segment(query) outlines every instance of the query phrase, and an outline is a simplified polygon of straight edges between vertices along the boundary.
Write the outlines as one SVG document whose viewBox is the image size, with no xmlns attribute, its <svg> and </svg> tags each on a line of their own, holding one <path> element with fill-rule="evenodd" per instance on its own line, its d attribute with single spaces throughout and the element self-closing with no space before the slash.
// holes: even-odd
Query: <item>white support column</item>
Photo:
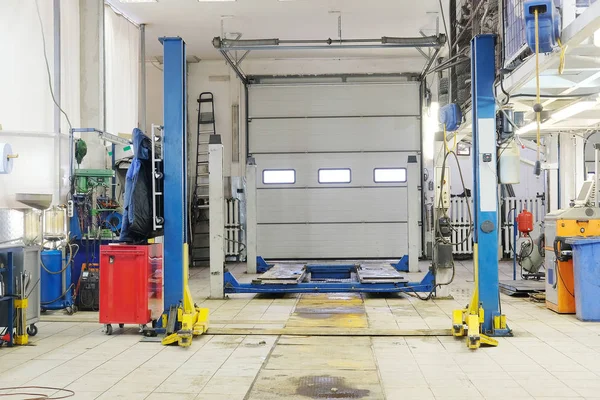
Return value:
<svg viewBox="0 0 600 400">
<path fill-rule="evenodd" d="M 80 94 L 81 111 L 80 113 L 81 127 L 105 130 L 105 72 L 104 49 L 104 0 L 79 0 L 80 20 L 81 30 L 80 34 L 81 38 L 80 43 L 81 52 L 80 67 Z M 108 160 L 105 153 L 103 141 L 93 135 L 87 135 L 85 139 L 88 147 L 88 152 L 82 163 L 81 168 L 106 168 Z"/>
<path fill-rule="evenodd" d="M 575 199 L 585 180 L 584 165 L 583 142 L 583 138 L 569 133 L 560 133 L 560 140 L 559 154 L 560 162 L 559 167 L 560 187 L 560 209 L 568 208 L 571 201 Z"/>
<path fill-rule="evenodd" d="M 223 147 L 220 135 L 210 135 L 209 142 L 209 221 L 210 247 L 210 298 L 224 298 L 224 265 L 225 261 L 224 236 L 224 226 L 225 222 L 224 217 L 224 196 L 223 173 Z"/>
<path fill-rule="evenodd" d="M 257 168 L 254 157 L 250 157 L 247 161 L 246 170 L 246 235 L 247 257 L 247 274 L 257 274 L 257 269 L 256 259 L 257 257 L 257 189 Z"/>
<path fill-rule="evenodd" d="M 436 201 L 436 188 L 440 181 L 441 177 L 438 173 L 438 169 L 441 170 L 445 153 L 444 145 L 442 140 L 438 140 L 442 138 L 440 131 L 436 135 L 436 140 L 434 143 L 434 167 L 431 173 L 433 177 L 434 187 L 432 199 L 433 205 L 433 220 L 432 222 L 433 226 L 431 238 L 432 240 L 432 256 L 435 261 L 435 253 L 436 233 L 435 228 L 437 219 L 441 217 L 441 211 L 437 209 L 438 205 L 438 201 Z M 435 272 L 435 278 L 437 283 L 445 283 L 451 281 L 453 272 L 451 268 L 438 268 Z M 436 298 L 446 298 L 450 297 L 449 285 L 444 285 L 436 287 Z M 445 179 L 449 181 L 452 177 L 448 176 Z"/>
<path fill-rule="evenodd" d="M 558 187 L 558 183 L 559 173 L 558 169 L 555 168 L 547 170 L 547 192 L 549 209 L 550 213 L 559 209 L 559 201 L 560 195 Z M 547 138 L 545 154 L 547 163 L 553 165 L 558 165 L 559 160 L 558 151 L 558 134 L 550 134 Z"/>
<path fill-rule="evenodd" d="M 419 225 L 420 215 L 420 187 L 421 180 L 418 160 L 416 155 L 408 155 L 407 172 L 408 198 L 407 211 L 408 209 L 408 246 L 409 268 L 409 272 L 419 272 L 419 252 L 421 237 L 421 233 Z"/>
</svg>

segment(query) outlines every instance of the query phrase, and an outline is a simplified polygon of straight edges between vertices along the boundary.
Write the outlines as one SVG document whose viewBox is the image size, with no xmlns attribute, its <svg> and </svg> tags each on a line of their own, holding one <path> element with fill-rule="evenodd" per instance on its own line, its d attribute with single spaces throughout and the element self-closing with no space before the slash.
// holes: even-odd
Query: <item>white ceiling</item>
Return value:
<svg viewBox="0 0 600 400">
<path fill-rule="evenodd" d="M 430 35 L 436 33 L 436 19 L 439 8 L 437 0 L 290 0 L 286 1 L 272 0 L 249 0 L 202 2 L 195 0 L 160 0 L 156 3 L 122 3 L 118 0 L 105 0 L 135 23 L 146 23 L 147 56 L 158 56 L 163 53 L 157 38 L 163 36 L 182 36 L 187 44 L 188 54 L 204 59 L 220 59 L 220 55 L 212 46 L 211 41 L 213 37 L 222 35 L 221 20 L 226 33 L 241 32 L 243 39 L 273 38 L 288 39 L 338 39 L 338 15 L 330 11 L 340 11 L 342 15 L 342 38 L 379 38 L 383 36 L 419 36 L 419 29 Z M 323 57 L 327 58 L 420 56 L 415 49 L 373 49 L 348 52 L 346 50 L 320 50 L 259 52 L 248 57 L 280 58 Z M 443 24 L 440 17 L 439 28 L 443 34 Z"/>
</svg>

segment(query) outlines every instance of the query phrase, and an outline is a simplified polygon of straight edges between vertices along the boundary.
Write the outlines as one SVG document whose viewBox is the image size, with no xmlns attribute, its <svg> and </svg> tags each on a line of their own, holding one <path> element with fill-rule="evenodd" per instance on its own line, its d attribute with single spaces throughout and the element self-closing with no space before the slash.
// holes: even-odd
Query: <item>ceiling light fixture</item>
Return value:
<svg viewBox="0 0 600 400">
<path fill-rule="evenodd" d="M 238 0 L 198 0 L 198 2 L 228 2 L 234 2 Z"/>
<path fill-rule="evenodd" d="M 541 123 L 540 129 L 546 128 L 556 123 L 569 118 L 575 115 L 580 113 L 591 109 L 595 107 L 598 103 L 597 101 L 585 100 L 570 105 L 564 108 L 553 113 L 551 117 L 547 120 Z M 521 135 L 535 130 L 537 126 L 536 120 L 530 123 L 523 126 L 516 131 L 517 135 Z"/>
<path fill-rule="evenodd" d="M 598 104 L 596 101 L 585 100 L 587 101 L 581 101 L 573 104 L 554 113 L 551 117 L 550 121 L 552 121 L 555 123 L 563 120 L 580 113 L 589 110 Z"/>
<path fill-rule="evenodd" d="M 157 0 L 118 0 L 122 3 L 156 3 L 159 1 Z"/>
</svg>

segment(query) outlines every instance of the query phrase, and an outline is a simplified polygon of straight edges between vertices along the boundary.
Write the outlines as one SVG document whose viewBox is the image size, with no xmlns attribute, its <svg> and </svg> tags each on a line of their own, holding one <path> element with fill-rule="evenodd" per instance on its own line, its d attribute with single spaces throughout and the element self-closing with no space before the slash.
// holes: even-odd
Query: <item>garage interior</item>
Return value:
<svg viewBox="0 0 600 400">
<path fill-rule="evenodd" d="M 580 0 L 427 0 L 423 1 L 293 0 L 7 0 L 0 3 L 0 48 L 6 56 L 0 67 L 0 308 L 0 397 L 15 399 L 200 399 L 204 400 L 339 399 L 600 399 L 600 182 L 595 170 L 600 163 L 600 3 Z"/>
</svg>

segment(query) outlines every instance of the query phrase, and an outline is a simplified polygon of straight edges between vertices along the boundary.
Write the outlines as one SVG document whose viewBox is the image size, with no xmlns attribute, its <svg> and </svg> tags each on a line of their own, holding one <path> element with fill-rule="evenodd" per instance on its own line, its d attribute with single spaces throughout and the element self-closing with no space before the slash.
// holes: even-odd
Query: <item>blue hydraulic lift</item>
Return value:
<svg viewBox="0 0 600 400">
<path fill-rule="evenodd" d="M 187 172 L 187 136 L 186 132 L 187 98 L 186 49 L 184 41 L 179 37 L 165 37 L 159 39 L 164 49 L 164 107 L 163 113 L 164 125 L 162 131 L 163 160 L 164 238 L 163 244 L 164 252 L 164 317 L 159 323 L 160 328 L 166 332 L 163 344 L 177 343 L 181 346 L 190 346 L 193 336 L 206 332 L 208 325 L 208 310 L 195 307 L 188 285 L 188 245 Z"/>
<path fill-rule="evenodd" d="M 505 316 L 501 314 L 500 307 L 498 264 L 498 219 L 496 129 L 496 107 L 494 94 L 495 68 L 495 35 L 485 34 L 474 37 L 471 42 L 472 140 L 473 168 L 474 216 L 473 220 L 474 264 L 475 285 L 473 296 L 467 308 L 453 311 L 453 332 L 455 336 L 466 336 L 468 348 L 478 348 L 480 344 L 497 345 L 497 341 L 491 337 L 506 336 L 513 336 L 507 325 Z"/>
</svg>

